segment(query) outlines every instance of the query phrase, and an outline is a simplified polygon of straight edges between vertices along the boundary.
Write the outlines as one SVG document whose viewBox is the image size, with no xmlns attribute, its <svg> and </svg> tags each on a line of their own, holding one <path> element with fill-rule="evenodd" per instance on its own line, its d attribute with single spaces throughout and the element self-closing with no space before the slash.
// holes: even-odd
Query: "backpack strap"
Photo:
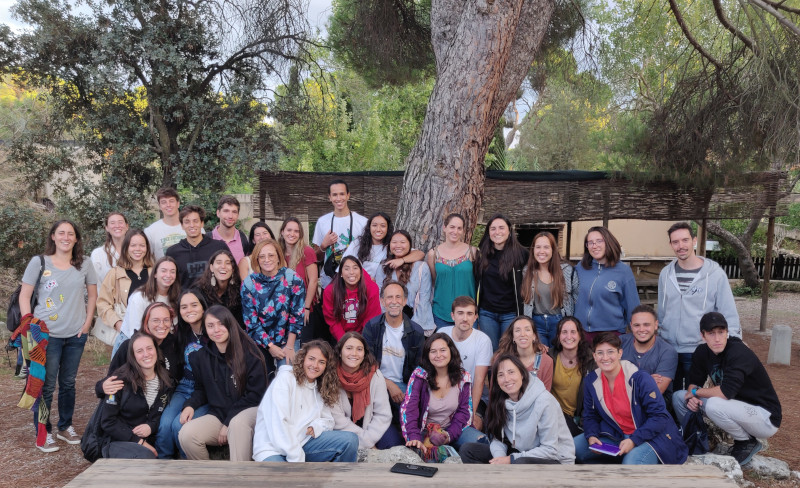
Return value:
<svg viewBox="0 0 800 488">
<path fill-rule="evenodd" d="M 45 262 L 44 255 L 39 255 L 40 263 L 40 269 L 31 299 L 31 304 L 37 303 L 38 295 L 38 290 L 41 279 L 45 270 Z M 31 309 L 31 313 L 33 313 L 33 309 Z"/>
</svg>

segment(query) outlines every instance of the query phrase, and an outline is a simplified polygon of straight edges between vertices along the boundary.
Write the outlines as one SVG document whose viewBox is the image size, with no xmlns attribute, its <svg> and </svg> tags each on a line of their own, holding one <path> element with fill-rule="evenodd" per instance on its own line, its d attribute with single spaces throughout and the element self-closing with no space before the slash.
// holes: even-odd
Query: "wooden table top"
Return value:
<svg viewBox="0 0 800 488">
<path fill-rule="evenodd" d="M 498 486 L 509 487 L 548 486 L 589 488 L 630 486 L 652 488 L 673 488 L 687 486 L 694 488 L 736 486 L 715 466 L 679 465 L 630 466 L 614 465 L 478 465 L 444 464 L 435 465 L 439 470 L 435 477 L 429 478 L 390 473 L 391 464 L 349 463 L 270 463 L 248 462 L 101 459 L 70 482 L 67 487 L 84 488 L 95 487 L 112 488 L 135 487 L 224 487 L 228 488 L 303 487 L 389 488 L 430 487 L 452 486 L 461 488 Z"/>
</svg>

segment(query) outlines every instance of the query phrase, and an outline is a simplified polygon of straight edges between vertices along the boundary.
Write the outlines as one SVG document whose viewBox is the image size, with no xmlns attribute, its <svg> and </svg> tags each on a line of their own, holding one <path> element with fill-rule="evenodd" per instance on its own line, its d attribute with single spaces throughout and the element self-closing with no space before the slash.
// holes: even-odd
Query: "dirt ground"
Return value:
<svg viewBox="0 0 800 488">
<path fill-rule="evenodd" d="M 35 448 L 31 412 L 16 407 L 24 382 L 13 377 L 15 358 L 12 353 L 7 359 L 0 358 L 0 431 L 4 434 L 0 439 L 0 470 L 5 480 L 2 485 L 18 488 L 37 487 L 61 487 L 91 465 L 83 459 L 79 446 L 59 442 L 61 450 L 48 454 L 42 453 Z M 783 406 L 783 422 L 778 432 L 769 442 L 769 449 L 762 454 L 787 461 L 792 470 L 800 470 L 800 406 L 800 386 L 797 379 L 800 373 L 800 294 L 778 293 L 771 297 L 767 333 L 758 332 L 760 312 L 760 299 L 737 300 L 737 306 L 742 320 L 745 341 L 765 363 L 769 348 L 769 330 L 773 324 L 791 325 L 794 329 L 791 366 L 768 365 L 767 369 Z M 93 391 L 94 383 L 105 375 L 110 348 L 90 337 L 77 378 L 77 398 L 74 422 L 80 434 L 97 404 Z M 797 480 L 770 483 L 746 474 L 747 479 L 761 487 L 800 486 Z M 57 421 L 57 403 L 54 397 L 52 417 Z"/>
</svg>

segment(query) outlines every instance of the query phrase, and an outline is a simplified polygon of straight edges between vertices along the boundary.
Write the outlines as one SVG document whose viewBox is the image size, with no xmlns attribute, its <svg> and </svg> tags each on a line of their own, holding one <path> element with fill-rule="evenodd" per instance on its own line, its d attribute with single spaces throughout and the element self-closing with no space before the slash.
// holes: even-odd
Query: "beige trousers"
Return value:
<svg viewBox="0 0 800 488">
<path fill-rule="evenodd" d="M 221 421 L 210 413 L 203 416 L 189 421 L 179 431 L 179 442 L 187 458 L 191 460 L 209 460 L 209 455 L 206 445 L 216 446 L 220 445 L 218 439 L 219 432 L 223 425 Z M 254 430 L 258 407 L 252 407 L 242 411 L 231 420 L 228 427 L 228 441 L 231 461 L 251 461 Z"/>
</svg>

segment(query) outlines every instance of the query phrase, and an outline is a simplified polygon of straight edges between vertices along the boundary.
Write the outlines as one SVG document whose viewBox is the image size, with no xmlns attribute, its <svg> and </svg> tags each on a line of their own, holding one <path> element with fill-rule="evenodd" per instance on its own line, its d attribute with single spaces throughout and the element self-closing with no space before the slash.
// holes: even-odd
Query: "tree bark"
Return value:
<svg viewBox="0 0 800 488">
<path fill-rule="evenodd" d="M 512 101 L 538 51 L 554 8 L 554 0 L 473 0 L 465 3 L 452 0 L 433 0 L 431 9 L 432 41 L 436 60 L 437 80 L 430 98 L 420 137 L 409 155 L 397 215 L 397 227 L 408 230 L 414 239 L 415 247 L 427 249 L 439 244 L 444 216 L 452 212 L 464 214 L 468 241 L 478 220 L 482 203 L 485 174 L 484 159 L 496 125 L 508 104 Z"/>
<path fill-rule="evenodd" d="M 717 221 L 706 221 L 708 231 L 717 236 L 731 246 L 736 253 L 739 263 L 745 285 L 752 288 L 757 288 L 759 285 L 759 277 L 752 258 L 750 246 L 745 244 L 740 237 L 723 228 Z M 748 239 L 743 239 L 752 242 L 752 234 L 750 234 Z"/>
</svg>

